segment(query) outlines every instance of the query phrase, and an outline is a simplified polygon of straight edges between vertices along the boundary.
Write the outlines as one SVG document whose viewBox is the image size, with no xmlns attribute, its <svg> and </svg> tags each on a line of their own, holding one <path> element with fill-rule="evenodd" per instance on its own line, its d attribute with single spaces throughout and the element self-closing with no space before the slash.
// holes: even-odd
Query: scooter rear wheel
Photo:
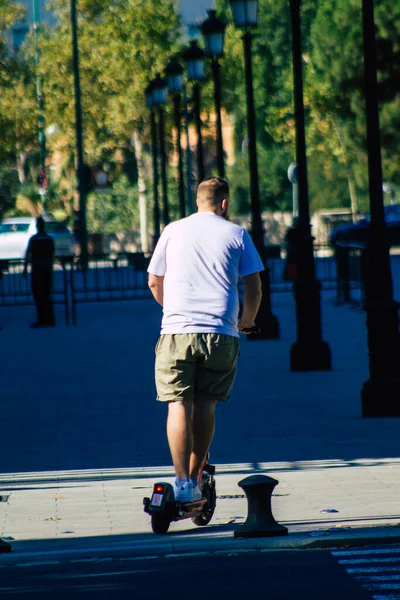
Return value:
<svg viewBox="0 0 400 600">
<path fill-rule="evenodd" d="M 151 516 L 151 525 L 152 529 L 155 534 L 163 534 L 167 533 L 168 530 L 170 525 L 170 520 L 166 519 L 161 513 L 153 513 Z"/>
<path fill-rule="evenodd" d="M 198 526 L 206 526 L 211 520 L 215 510 L 216 502 L 216 492 L 215 483 L 213 482 L 212 486 L 207 483 L 204 484 L 202 489 L 203 497 L 207 499 L 207 503 L 205 504 L 201 513 L 192 518 L 193 523 Z"/>
</svg>

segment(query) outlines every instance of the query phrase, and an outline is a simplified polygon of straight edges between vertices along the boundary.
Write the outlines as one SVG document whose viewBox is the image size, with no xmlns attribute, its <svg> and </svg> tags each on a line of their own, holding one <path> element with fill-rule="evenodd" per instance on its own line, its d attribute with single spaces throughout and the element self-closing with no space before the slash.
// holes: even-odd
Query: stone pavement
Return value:
<svg viewBox="0 0 400 600">
<path fill-rule="evenodd" d="M 360 414 L 360 388 L 368 376 L 365 319 L 363 312 L 333 305 L 334 295 L 327 291 L 322 293 L 324 337 L 331 347 L 333 360 L 332 372 L 290 373 L 289 352 L 296 335 L 292 294 L 274 294 L 272 307 L 281 324 L 281 341 L 242 341 L 238 376 L 230 403 L 218 407 L 216 436 L 211 449 L 211 462 L 217 465 L 217 509 L 209 527 L 198 529 L 188 520 L 172 524 L 168 536 L 153 536 L 141 499 L 149 495 L 155 480 L 170 480 L 172 474 L 165 432 L 165 407 L 155 402 L 153 375 L 154 346 L 158 333 L 160 310 L 151 300 L 78 305 L 78 327 L 68 329 L 63 322 L 61 306 L 57 328 L 46 330 L 28 330 L 27 325 L 33 318 L 33 308 L 9 308 L 1 310 L 1 398 L 2 414 L 0 468 L 0 538 L 12 544 L 13 553 L 123 546 L 135 547 L 137 552 L 185 551 L 191 548 L 239 547 L 285 547 L 343 543 L 374 538 L 400 541 L 400 516 L 398 502 L 400 491 L 399 419 L 361 419 Z M 245 520 L 248 505 L 237 482 L 251 474 L 266 474 L 280 481 L 271 500 L 274 518 L 289 529 L 288 537 L 245 542 L 233 539 L 233 531 Z"/>
</svg>

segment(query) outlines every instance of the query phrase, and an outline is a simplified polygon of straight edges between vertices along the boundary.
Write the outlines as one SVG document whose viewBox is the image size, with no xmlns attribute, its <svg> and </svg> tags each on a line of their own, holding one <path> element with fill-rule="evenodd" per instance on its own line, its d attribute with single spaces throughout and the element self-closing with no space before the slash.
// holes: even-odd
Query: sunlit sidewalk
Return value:
<svg viewBox="0 0 400 600">
<path fill-rule="evenodd" d="M 165 407 L 156 403 L 153 376 L 154 346 L 158 334 L 160 311 L 151 300 L 81 305 L 79 327 L 69 329 L 61 323 L 53 330 L 28 330 L 31 308 L 3 309 L 2 356 L 2 451 L 0 458 L 0 537 L 15 544 L 38 540 L 61 540 L 107 536 L 142 536 L 150 533 L 149 517 L 143 512 L 142 497 L 149 495 L 153 482 L 173 478 L 165 433 Z M 395 525 L 399 522 L 400 462 L 398 450 L 400 427 L 399 419 L 362 419 L 360 393 L 363 381 L 368 377 L 365 314 L 345 307 L 333 307 L 334 294 L 323 291 L 323 332 L 332 349 L 333 368 L 332 372 L 290 373 L 289 352 L 296 335 L 292 294 L 275 294 L 272 307 L 280 322 L 282 335 L 280 341 L 242 341 L 238 376 L 230 403 L 217 408 L 217 433 L 211 449 L 211 461 L 217 466 L 217 509 L 208 531 L 228 536 L 246 518 L 246 501 L 237 483 L 249 474 L 265 474 L 279 480 L 272 501 L 274 517 L 292 532 L 305 531 L 311 536 L 315 531 L 369 525 Z M 171 526 L 171 533 L 195 528 L 188 520 Z"/>
</svg>

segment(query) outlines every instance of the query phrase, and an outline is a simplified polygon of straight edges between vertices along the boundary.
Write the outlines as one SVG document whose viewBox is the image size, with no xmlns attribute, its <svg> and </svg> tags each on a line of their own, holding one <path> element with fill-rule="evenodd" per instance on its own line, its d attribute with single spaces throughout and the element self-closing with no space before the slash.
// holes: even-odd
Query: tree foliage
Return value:
<svg viewBox="0 0 400 600">
<path fill-rule="evenodd" d="M 91 226 L 111 230 L 138 221 L 131 209 L 137 202 L 137 171 L 133 134 L 139 131 L 146 157 L 143 162 L 151 191 L 149 118 L 143 96 L 144 88 L 157 72 L 162 74 L 168 61 L 186 45 L 174 0 L 77 0 L 85 162 L 106 168 L 113 181 L 113 193 L 91 199 Z M 361 211 L 367 209 L 368 189 L 363 71 L 362 9 L 360 0 L 302 0 L 301 11 L 303 46 L 304 92 L 309 188 L 311 208 L 346 207 Z M 0 82 L 2 92 L 0 96 L 0 208 L 14 204 L 19 190 L 33 189 L 38 162 L 36 76 L 40 76 L 43 83 L 46 126 L 51 126 L 52 134 L 47 137 L 48 167 L 51 172 L 52 207 L 58 203 L 71 213 L 75 192 L 75 112 L 70 7 L 69 0 L 50 0 L 56 24 L 51 27 L 41 26 L 39 37 L 40 65 L 36 70 L 33 39 L 30 34 L 18 53 L 7 56 L 4 33 L 21 15 L 21 7 L 14 1 L 0 0 Z M 289 0 L 259 0 L 259 25 L 253 32 L 253 73 L 261 201 L 263 210 L 291 210 L 292 192 L 286 169 L 295 159 L 295 118 L 294 111 Z M 384 179 L 395 189 L 400 187 L 399 157 L 400 104 L 399 100 L 400 78 L 400 5 L 394 0 L 378 0 L 375 4 L 380 111 Z M 228 21 L 224 56 L 221 60 L 223 113 L 234 123 L 234 163 L 228 167 L 234 208 L 239 214 L 249 211 L 249 177 L 245 82 L 242 33 L 234 28 L 228 0 L 216 0 L 217 14 Z M 208 77 L 202 86 L 202 112 L 207 161 L 214 160 L 213 86 L 207 64 Z M 171 215 L 177 216 L 176 157 L 171 157 L 169 172 Z M 174 145 L 172 110 L 169 102 L 166 125 L 168 155 L 172 156 Z"/>
<path fill-rule="evenodd" d="M 367 209 L 367 167 L 362 41 L 362 13 L 360 0 L 321 0 L 317 3 L 305 0 L 301 3 L 303 68 L 305 82 L 304 91 L 309 187 L 312 208 L 351 206 L 350 194 L 360 210 Z M 295 122 L 293 104 L 293 85 L 289 4 L 286 0 L 259 0 L 259 23 L 253 39 L 254 84 L 260 169 L 260 179 L 263 207 L 271 209 L 290 205 L 290 187 L 286 175 L 287 166 L 295 159 Z M 400 44 L 400 6 L 393 0 L 381 0 L 376 3 L 375 16 L 376 20 L 379 78 L 380 114 L 384 179 L 399 186 L 399 139 L 400 105 L 399 100 L 400 64 L 398 60 Z M 219 10 L 229 22 L 226 39 L 226 54 L 224 60 L 224 100 L 235 117 L 237 162 L 230 172 L 234 189 L 238 186 L 241 200 L 237 203 L 241 210 L 248 210 L 248 204 L 244 200 L 243 180 L 245 176 L 242 155 L 246 129 L 246 101 L 244 85 L 243 56 L 240 33 L 233 28 L 227 0 L 219 0 Z"/>
</svg>

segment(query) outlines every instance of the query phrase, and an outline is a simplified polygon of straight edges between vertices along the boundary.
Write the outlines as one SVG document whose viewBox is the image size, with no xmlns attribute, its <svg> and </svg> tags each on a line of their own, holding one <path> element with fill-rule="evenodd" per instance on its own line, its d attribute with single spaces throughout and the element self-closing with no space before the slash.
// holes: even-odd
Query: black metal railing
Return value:
<svg viewBox="0 0 400 600">
<path fill-rule="evenodd" d="M 360 243 L 348 245 L 337 244 L 335 248 L 335 256 L 337 276 L 336 285 L 336 305 L 347 304 L 360 308 L 364 308 L 366 297 L 365 285 L 366 271 L 366 255 L 364 245 Z M 396 248 L 394 245 L 391 251 L 391 268 L 395 294 L 399 293 L 398 285 L 400 284 L 400 254 L 395 252 Z"/>
<path fill-rule="evenodd" d="M 269 255 L 267 246 L 267 254 L 266 263 L 270 271 L 270 277 L 272 292 L 293 291 L 293 282 L 292 271 L 288 267 L 287 262 L 291 260 L 287 253 L 286 248 L 281 249 L 278 247 Z M 333 250 L 328 244 L 315 244 L 314 250 L 316 277 L 321 283 L 324 290 L 332 289 L 336 289 L 337 270 L 337 266 Z"/>
<path fill-rule="evenodd" d="M 58 258 L 54 266 L 53 277 L 53 303 L 64 305 L 66 322 L 75 324 L 77 316 L 77 304 L 91 302 L 142 299 L 152 297 L 147 284 L 147 268 L 150 258 L 142 253 L 121 253 L 121 254 L 93 256 L 89 258 L 88 268 L 84 270 L 73 257 Z M 337 247 L 334 251 L 329 245 L 314 245 L 316 276 L 321 283 L 323 290 L 337 290 L 337 304 L 348 302 L 358 305 L 363 304 L 364 290 L 362 270 L 363 253 L 362 248 Z M 4 306 L 20 306 L 33 304 L 30 279 L 23 277 L 23 260 L 0 260 L 0 304 Z M 275 245 L 267 254 L 266 263 L 270 270 L 271 292 L 293 291 L 293 280 L 287 280 L 287 259 L 285 250 Z"/>
<path fill-rule="evenodd" d="M 67 325 L 76 324 L 77 314 L 77 303 L 117 300 L 128 300 L 151 297 L 151 293 L 148 287 L 146 270 L 149 259 L 142 253 L 130 254 L 126 253 L 119 255 L 90 257 L 88 269 L 83 270 L 78 262 L 72 257 L 63 257 L 56 260 L 54 265 L 53 274 L 52 296 L 54 304 L 62 304 L 65 308 L 65 317 Z M 0 260 L 0 305 L 5 306 L 25 306 L 34 304 L 32 295 L 30 277 L 23 276 L 24 260 Z"/>
</svg>

